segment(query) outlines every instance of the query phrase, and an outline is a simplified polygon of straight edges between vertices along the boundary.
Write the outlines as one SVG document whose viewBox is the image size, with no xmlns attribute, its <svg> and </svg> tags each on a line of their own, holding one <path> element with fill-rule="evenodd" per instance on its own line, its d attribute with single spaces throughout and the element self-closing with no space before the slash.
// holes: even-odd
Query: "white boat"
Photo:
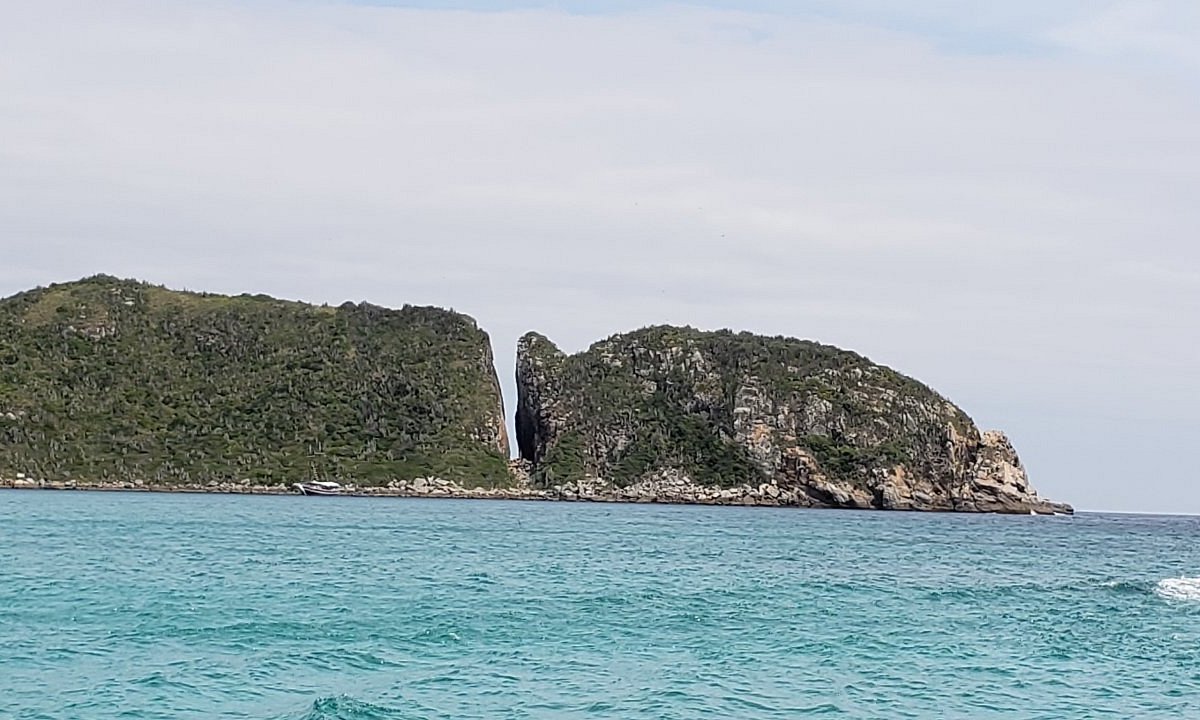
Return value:
<svg viewBox="0 0 1200 720">
<path fill-rule="evenodd" d="M 293 483 L 293 487 L 302 494 L 307 495 L 318 495 L 323 496 L 340 495 L 342 491 L 342 487 L 339 483 L 331 481 L 314 481 L 310 482 Z"/>
</svg>

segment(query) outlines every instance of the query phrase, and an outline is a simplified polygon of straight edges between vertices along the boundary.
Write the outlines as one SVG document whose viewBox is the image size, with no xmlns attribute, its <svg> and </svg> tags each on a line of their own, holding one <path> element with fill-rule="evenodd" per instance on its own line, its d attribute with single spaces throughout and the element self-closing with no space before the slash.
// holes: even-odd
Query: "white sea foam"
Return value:
<svg viewBox="0 0 1200 720">
<path fill-rule="evenodd" d="M 1190 601 L 1200 601 L 1200 577 L 1180 577 L 1178 578 L 1167 578 L 1159 581 L 1155 588 L 1155 593 L 1166 599 Z"/>
</svg>

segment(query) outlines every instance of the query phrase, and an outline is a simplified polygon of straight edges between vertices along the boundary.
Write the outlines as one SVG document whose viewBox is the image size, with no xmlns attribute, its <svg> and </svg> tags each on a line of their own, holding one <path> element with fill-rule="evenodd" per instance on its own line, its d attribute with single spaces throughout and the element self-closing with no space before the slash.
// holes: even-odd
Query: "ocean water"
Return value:
<svg viewBox="0 0 1200 720">
<path fill-rule="evenodd" d="M 245 718 L 274 720 L 644 718 L 1200 718 L 1200 518 L 1104 515 L 1047 518 L 696 507 L 427 500 L 0 491 L 0 718 Z"/>
</svg>

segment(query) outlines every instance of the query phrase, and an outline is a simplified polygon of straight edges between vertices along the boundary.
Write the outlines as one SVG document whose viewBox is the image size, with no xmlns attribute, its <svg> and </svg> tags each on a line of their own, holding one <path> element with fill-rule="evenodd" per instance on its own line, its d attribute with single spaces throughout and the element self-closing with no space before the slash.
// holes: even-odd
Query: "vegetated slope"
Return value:
<svg viewBox="0 0 1200 720">
<path fill-rule="evenodd" d="M 1000 433 L 980 433 L 964 411 L 919 382 L 848 351 L 804 340 L 661 326 L 613 336 L 569 357 L 543 336 L 531 332 L 519 342 L 517 434 L 522 456 L 533 464 L 534 478 L 545 486 L 596 478 L 615 487 L 651 484 L 664 478 L 698 487 L 761 486 L 782 504 L 874 508 L 1023 512 L 1063 510 L 1036 497 L 1008 440 Z"/>
<path fill-rule="evenodd" d="M 347 479 L 366 484 L 430 475 L 486 486 L 509 482 L 502 404 L 487 335 L 466 315 L 429 307 L 382 308 L 366 304 L 319 307 L 257 295 L 232 297 L 176 291 L 99 275 L 77 282 L 54 285 L 0 300 L 0 474 L 22 472 L 53 479 L 128 480 L 187 483 L 247 478 L 260 482 L 286 482 L 313 477 Z"/>
</svg>

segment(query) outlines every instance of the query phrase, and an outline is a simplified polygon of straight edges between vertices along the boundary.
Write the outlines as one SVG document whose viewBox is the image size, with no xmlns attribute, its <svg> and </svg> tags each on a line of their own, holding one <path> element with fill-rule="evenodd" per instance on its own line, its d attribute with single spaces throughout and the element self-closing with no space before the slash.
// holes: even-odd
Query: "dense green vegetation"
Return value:
<svg viewBox="0 0 1200 720">
<path fill-rule="evenodd" d="M 561 406 L 570 410 L 563 421 L 565 434 L 546 443 L 544 457 L 534 459 L 536 476 L 544 483 L 575 479 L 588 473 L 624 485 L 655 469 L 679 468 L 702 483 L 724 485 L 763 482 L 771 471 L 753 458 L 745 442 L 737 441 L 736 414 L 768 422 L 776 444 L 790 444 L 812 455 L 828 475 L 851 480 L 873 469 L 905 464 L 932 476 L 945 476 L 950 460 L 944 455 L 947 425 L 964 434 L 975 433 L 970 418 L 923 384 L 850 351 L 809 341 L 725 331 L 708 332 L 686 327 L 659 326 L 613 336 L 576 355 L 550 358 L 548 341 L 539 344 L 542 361 Z"/>
<path fill-rule="evenodd" d="M 440 309 L 408 306 L 395 311 L 365 304 L 319 307 L 258 296 L 230 297 L 172 291 L 140 283 L 101 276 L 31 291 L 0 301 L 0 475 L 22 472 L 53 479 L 195 482 L 249 478 L 257 482 L 287 482 L 316 477 L 371 484 L 430 475 L 486 486 L 508 483 L 507 456 L 499 436 L 502 417 L 488 338 L 469 317 Z"/>
</svg>

